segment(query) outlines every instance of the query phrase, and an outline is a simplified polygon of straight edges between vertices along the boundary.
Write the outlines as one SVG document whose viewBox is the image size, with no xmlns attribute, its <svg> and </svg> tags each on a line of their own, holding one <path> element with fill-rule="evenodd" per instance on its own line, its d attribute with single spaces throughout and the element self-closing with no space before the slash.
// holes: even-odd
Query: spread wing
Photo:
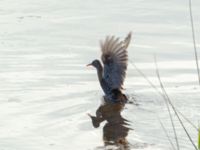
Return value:
<svg viewBox="0 0 200 150">
<path fill-rule="evenodd" d="M 119 41 L 119 38 L 117 38 L 113 36 L 107 36 L 104 42 L 101 42 L 101 48 L 102 54 L 101 58 L 104 65 L 104 70 L 103 77 L 111 89 L 121 89 L 124 81 L 125 75 L 126 77 L 127 63 L 128 59 L 127 48 L 130 42 L 131 38 L 131 31 L 124 40 L 125 41 Z"/>
</svg>

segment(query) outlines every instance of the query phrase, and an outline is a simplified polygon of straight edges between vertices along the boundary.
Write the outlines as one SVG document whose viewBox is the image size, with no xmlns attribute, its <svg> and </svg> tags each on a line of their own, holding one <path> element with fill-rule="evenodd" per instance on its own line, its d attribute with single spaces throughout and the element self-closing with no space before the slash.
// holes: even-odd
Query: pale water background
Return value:
<svg viewBox="0 0 200 150">
<path fill-rule="evenodd" d="M 85 65 L 96 58 L 100 58 L 99 40 L 113 34 L 124 38 L 129 31 L 133 31 L 133 37 L 129 49 L 129 59 L 135 63 L 149 78 L 153 83 L 159 87 L 155 72 L 153 54 L 157 54 L 158 64 L 164 85 L 175 106 L 196 125 L 200 117 L 200 91 L 196 74 L 189 14 L 188 0 L 119 0 L 50 0 L 0 0 L 0 7 L 0 150 L 66 150 L 70 149 L 77 150 L 91 150 L 103 146 L 102 135 L 102 128 L 94 129 L 89 118 L 86 113 L 90 112 L 94 114 L 96 109 L 99 105 L 102 94 L 97 78 L 95 70 L 86 68 Z M 158 149 L 167 150 L 172 149 L 161 127 L 157 118 L 159 116 L 173 139 L 173 134 L 167 110 L 163 100 L 136 71 L 133 66 L 129 64 L 125 86 L 125 92 L 130 96 L 135 98 L 139 106 L 127 105 L 123 115 L 133 123 L 131 127 L 135 130 L 130 132 L 128 139 L 135 149 Z M 200 1 L 193 0 L 193 11 L 198 52 L 200 47 Z M 181 150 L 189 150 L 193 149 L 186 135 L 176 119 L 176 124 Z M 197 133 L 191 126 L 185 123 L 196 144 L 197 142 Z"/>
</svg>

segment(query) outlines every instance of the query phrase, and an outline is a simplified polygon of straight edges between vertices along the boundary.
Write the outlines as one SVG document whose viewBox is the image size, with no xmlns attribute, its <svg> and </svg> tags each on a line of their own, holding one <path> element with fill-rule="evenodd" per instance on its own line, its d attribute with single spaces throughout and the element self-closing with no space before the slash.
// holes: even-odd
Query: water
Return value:
<svg viewBox="0 0 200 150">
<path fill-rule="evenodd" d="M 129 31 L 133 31 L 133 37 L 129 49 L 129 59 L 137 65 L 155 85 L 159 87 L 154 65 L 153 55 L 157 54 L 158 64 L 161 74 L 161 78 L 169 95 L 177 109 L 187 116 L 196 126 L 200 117 L 199 89 L 195 66 L 189 15 L 188 1 L 184 0 L 168 1 L 153 0 L 148 2 L 143 0 L 111 1 L 104 0 L 100 1 L 86 0 L 88 1 L 72 0 L 63 1 L 41 0 L 32 1 L 28 0 L 1 0 L 0 5 L 0 79 L 0 148 L 6 150 L 28 150 L 83 149 L 95 149 L 103 146 L 102 133 L 103 124 L 95 130 L 87 113 L 94 114 L 99 105 L 102 94 L 95 71 L 84 66 L 93 60 L 100 57 L 99 40 L 104 39 L 106 35 L 115 35 L 124 38 Z M 159 123 L 157 116 L 161 119 L 170 135 L 173 139 L 172 129 L 166 107 L 162 98 L 149 85 L 129 62 L 129 66 L 125 83 L 125 93 L 136 100 L 138 106 L 127 104 L 121 115 L 132 122 L 131 126 L 134 130 L 129 132 L 127 140 L 136 149 L 158 149 L 167 150 L 171 148 L 169 143 Z M 199 49 L 200 15 L 200 5 L 199 1 L 193 0 L 193 8 L 197 45 L 197 49 Z M 176 119 L 175 121 L 181 149 L 186 150 L 193 149 L 183 130 Z M 185 123 L 193 139 L 197 144 L 197 132 L 189 125 Z"/>
</svg>

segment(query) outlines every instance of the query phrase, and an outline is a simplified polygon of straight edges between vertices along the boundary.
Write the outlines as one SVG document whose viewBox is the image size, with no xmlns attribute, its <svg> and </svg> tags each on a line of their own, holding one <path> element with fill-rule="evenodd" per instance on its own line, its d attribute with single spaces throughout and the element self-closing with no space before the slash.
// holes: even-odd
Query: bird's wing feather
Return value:
<svg viewBox="0 0 200 150">
<path fill-rule="evenodd" d="M 100 43 L 101 47 L 102 54 L 101 58 L 104 65 L 104 71 L 103 76 L 106 82 L 107 82 L 111 89 L 118 89 L 122 88 L 122 87 L 126 73 L 127 67 L 128 56 L 127 52 L 127 48 L 130 42 L 131 38 L 131 33 L 129 33 L 125 39 L 123 40 L 125 41 L 119 41 L 119 38 L 117 38 L 113 36 L 107 36 L 105 40 L 105 41 Z"/>
</svg>

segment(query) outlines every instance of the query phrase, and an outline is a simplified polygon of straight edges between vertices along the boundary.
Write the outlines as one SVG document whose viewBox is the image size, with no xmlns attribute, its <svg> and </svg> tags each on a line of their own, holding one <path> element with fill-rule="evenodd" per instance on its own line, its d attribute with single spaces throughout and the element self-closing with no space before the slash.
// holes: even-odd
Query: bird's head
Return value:
<svg viewBox="0 0 200 150">
<path fill-rule="evenodd" d="M 95 60 L 93 61 L 89 64 L 86 66 L 92 66 L 96 68 L 97 69 L 101 67 L 101 64 L 99 60 Z"/>
<path fill-rule="evenodd" d="M 91 118 L 93 126 L 96 128 L 98 128 L 100 126 L 100 122 L 98 118 L 89 114 L 87 115 Z"/>
</svg>

